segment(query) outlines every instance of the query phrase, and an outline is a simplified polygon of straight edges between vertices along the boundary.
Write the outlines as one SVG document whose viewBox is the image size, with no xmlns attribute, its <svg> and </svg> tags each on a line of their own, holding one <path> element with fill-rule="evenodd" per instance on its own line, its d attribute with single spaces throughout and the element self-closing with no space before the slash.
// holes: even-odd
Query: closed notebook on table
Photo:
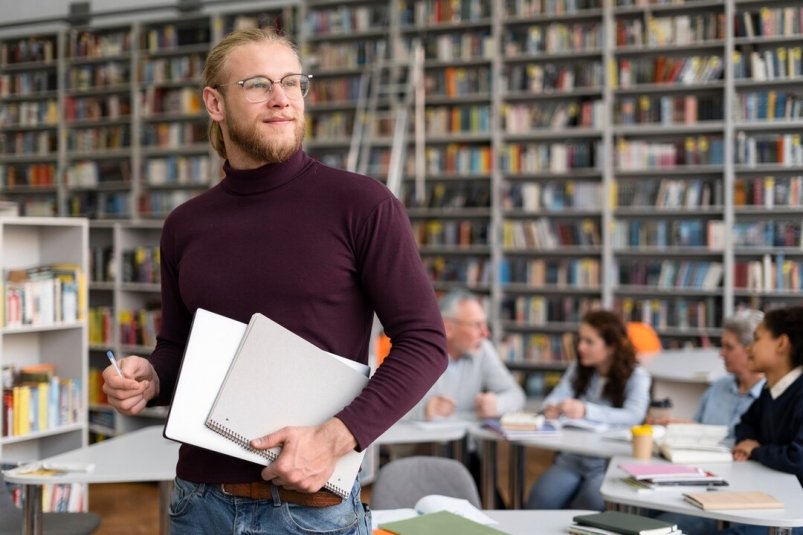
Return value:
<svg viewBox="0 0 803 535">
<path fill-rule="evenodd" d="M 385 531 L 397 535 L 445 535 L 449 534 L 472 535 L 503 535 L 505 532 L 471 520 L 447 511 L 441 511 L 394 522 L 381 524 L 380 528 Z"/>
<path fill-rule="evenodd" d="M 677 529 L 675 524 L 637 515 L 615 511 L 606 511 L 602 512 L 575 516 L 573 519 L 577 524 L 590 526 L 606 530 L 625 535 L 667 535 L 672 533 Z"/>
<path fill-rule="evenodd" d="M 325 422 L 350 403 L 361 392 L 368 382 L 368 375 L 359 370 L 361 365 L 323 350 L 261 314 L 257 313 L 252 316 L 236 354 L 206 420 L 206 425 L 215 432 L 268 461 L 275 460 L 281 449 L 257 450 L 250 447 L 251 440 L 287 426 L 316 426 Z M 351 451 L 341 458 L 325 487 L 344 497 L 348 496 L 360 467 L 365 452 Z"/>
<path fill-rule="evenodd" d="M 684 494 L 684 499 L 688 502 L 704 510 L 731 510 L 754 509 L 783 509 L 785 503 L 766 493 L 758 491 L 728 491 L 726 492 L 711 492 L 689 493 Z"/>
</svg>

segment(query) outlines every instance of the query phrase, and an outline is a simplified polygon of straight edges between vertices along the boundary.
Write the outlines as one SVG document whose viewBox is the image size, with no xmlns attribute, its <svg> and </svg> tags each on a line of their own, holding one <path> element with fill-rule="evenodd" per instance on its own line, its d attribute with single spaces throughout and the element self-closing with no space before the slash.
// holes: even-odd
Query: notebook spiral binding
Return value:
<svg viewBox="0 0 803 535">
<path fill-rule="evenodd" d="M 252 447 L 249 439 L 237 433 L 225 426 L 213 420 L 207 420 L 206 426 L 213 431 L 241 446 L 247 450 L 267 459 L 272 462 L 276 460 L 277 454 L 269 450 L 259 450 Z M 342 498 L 346 499 L 350 493 L 350 489 L 345 489 L 327 482 L 323 487 L 338 495 Z"/>
</svg>

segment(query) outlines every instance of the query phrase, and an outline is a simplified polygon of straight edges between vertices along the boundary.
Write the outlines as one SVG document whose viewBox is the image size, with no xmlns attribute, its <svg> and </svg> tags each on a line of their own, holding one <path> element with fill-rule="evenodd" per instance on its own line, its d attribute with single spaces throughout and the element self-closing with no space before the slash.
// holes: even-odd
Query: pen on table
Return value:
<svg viewBox="0 0 803 535">
<path fill-rule="evenodd" d="M 115 356 L 112 351 L 107 351 L 106 355 L 117 373 L 120 377 L 124 377 L 123 376 L 121 369 Z"/>
</svg>

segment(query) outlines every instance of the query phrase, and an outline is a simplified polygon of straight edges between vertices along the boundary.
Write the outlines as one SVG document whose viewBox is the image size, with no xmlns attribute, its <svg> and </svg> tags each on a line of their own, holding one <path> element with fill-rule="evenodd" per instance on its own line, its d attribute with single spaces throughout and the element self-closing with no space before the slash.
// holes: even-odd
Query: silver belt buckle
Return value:
<svg viewBox="0 0 803 535">
<path fill-rule="evenodd" d="M 220 489 L 223 494 L 228 496 L 232 496 L 232 494 L 225 490 L 225 483 L 222 483 L 218 486 L 220 486 Z"/>
</svg>

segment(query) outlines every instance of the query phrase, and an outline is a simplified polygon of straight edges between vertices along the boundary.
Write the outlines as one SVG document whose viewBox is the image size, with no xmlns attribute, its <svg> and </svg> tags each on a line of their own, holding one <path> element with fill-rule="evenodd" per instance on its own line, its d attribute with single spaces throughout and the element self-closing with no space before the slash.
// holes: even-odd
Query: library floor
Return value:
<svg viewBox="0 0 803 535">
<path fill-rule="evenodd" d="M 102 519 L 101 527 L 95 535 L 151 535 L 158 532 L 158 487 L 156 483 L 129 483 L 125 484 L 95 484 L 90 486 L 89 509 L 101 515 Z M 543 470 L 551 464 L 553 453 L 547 451 L 527 448 L 527 470 L 525 490 L 527 489 Z M 507 448 L 500 447 L 499 461 L 500 477 L 500 488 L 503 496 L 507 501 Z M 370 501 L 370 485 L 363 489 L 363 501 Z"/>
</svg>

